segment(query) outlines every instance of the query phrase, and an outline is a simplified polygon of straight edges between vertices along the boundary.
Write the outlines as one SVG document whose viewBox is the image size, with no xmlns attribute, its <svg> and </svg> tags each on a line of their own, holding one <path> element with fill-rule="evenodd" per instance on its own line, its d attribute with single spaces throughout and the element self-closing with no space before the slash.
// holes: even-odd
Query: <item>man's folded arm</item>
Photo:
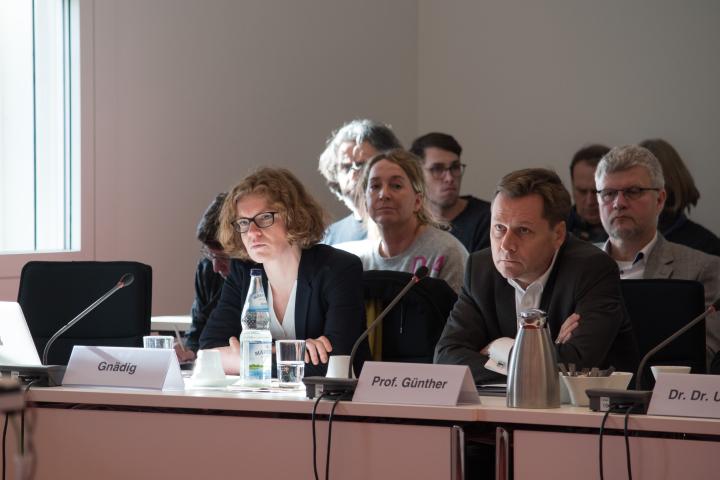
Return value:
<svg viewBox="0 0 720 480">
<path fill-rule="evenodd" d="M 471 291 L 472 273 L 471 260 L 469 260 L 466 270 L 465 281 L 457 301 L 452 310 L 435 350 L 434 363 L 465 365 L 469 366 L 476 383 L 486 382 L 500 379 L 505 377 L 483 368 L 489 357 L 480 353 L 490 342 L 484 318 L 480 309 L 470 293 Z"/>
<path fill-rule="evenodd" d="M 557 345 L 558 361 L 566 363 L 574 363 L 580 368 L 589 368 L 597 366 L 602 366 L 608 354 L 620 331 L 625 315 L 620 289 L 619 276 L 616 265 L 610 262 L 594 262 L 591 269 L 592 275 L 582 275 L 574 311 L 580 315 L 579 324 L 567 342 Z"/>
</svg>

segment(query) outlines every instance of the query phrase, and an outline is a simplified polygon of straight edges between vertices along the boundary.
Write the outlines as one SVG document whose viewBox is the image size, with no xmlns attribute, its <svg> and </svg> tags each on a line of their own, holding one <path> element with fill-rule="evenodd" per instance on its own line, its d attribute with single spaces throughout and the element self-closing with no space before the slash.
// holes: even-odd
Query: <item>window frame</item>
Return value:
<svg viewBox="0 0 720 480">
<path fill-rule="evenodd" d="M 77 28 L 72 34 L 78 48 L 79 74 L 79 95 L 80 133 L 74 136 L 80 140 L 73 148 L 79 148 L 80 188 L 80 249 L 76 251 L 0 253 L 0 280 L 16 279 L 20 277 L 23 266 L 29 261 L 39 260 L 50 261 L 70 261 L 91 260 L 95 259 L 94 222 L 95 211 L 94 198 L 95 145 L 94 124 L 94 30 L 93 26 L 94 8 L 94 0 L 70 0 L 70 15 L 77 20 Z"/>
</svg>

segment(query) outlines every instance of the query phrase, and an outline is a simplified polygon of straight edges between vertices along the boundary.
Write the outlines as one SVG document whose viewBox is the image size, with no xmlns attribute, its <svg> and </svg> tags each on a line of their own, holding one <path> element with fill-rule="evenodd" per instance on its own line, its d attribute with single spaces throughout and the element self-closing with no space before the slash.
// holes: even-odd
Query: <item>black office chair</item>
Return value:
<svg viewBox="0 0 720 480">
<path fill-rule="evenodd" d="M 664 340 L 704 311 L 704 287 L 700 282 L 688 280 L 666 279 L 645 279 L 641 280 L 621 280 L 621 286 L 625 304 L 633 326 L 641 357 Z M 706 373 L 706 336 L 704 320 L 678 338 L 651 358 L 642 375 L 642 383 L 645 388 L 651 388 L 655 383 L 648 365 L 681 365 L 690 366 L 692 373 Z"/>
<path fill-rule="evenodd" d="M 426 277 L 408 291 L 406 295 L 390 312 L 383 322 L 382 329 L 376 328 L 368 338 L 373 360 L 402 362 L 432 363 L 435 346 L 441 334 L 451 310 L 457 298 L 456 294 L 444 280 Z M 406 272 L 372 270 L 364 272 L 364 292 L 368 324 L 374 320 L 411 279 L 412 275 Z"/>
<path fill-rule="evenodd" d="M 150 333 L 152 286 L 152 270 L 150 266 L 138 262 L 124 261 L 101 262 L 89 261 L 68 262 L 32 261 L 24 266 L 21 274 L 18 297 L 36 346 L 41 356 L 46 343 L 52 335 L 92 303 L 117 284 L 123 274 L 130 273 L 135 277 L 133 283 L 119 290 L 56 340 L 49 350 L 47 364 L 67 365 L 73 345 L 142 347 L 142 337 Z"/>
</svg>

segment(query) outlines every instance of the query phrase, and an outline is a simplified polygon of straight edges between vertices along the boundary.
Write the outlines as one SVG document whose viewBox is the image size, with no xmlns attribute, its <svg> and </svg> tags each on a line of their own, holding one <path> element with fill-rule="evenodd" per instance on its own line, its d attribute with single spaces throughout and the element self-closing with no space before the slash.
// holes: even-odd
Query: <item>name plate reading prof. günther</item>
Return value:
<svg viewBox="0 0 720 480">
<path fill-rule="evenodd" d="M 465 366 L 385 362 L 365 362 L 352 401 L 375 403 L 410 404 L 443 406 L 454 406 L 461 403 L 476 404 L 480 402 L 469 368 Z"/>
<path fill-rule="evenodd" d="M 675 373 L 660 373 L 654 387 L 650 404 L 647 413 L 653 415 L 665 415 L 704 418 L 720 418 L 720 376 L 716 375 L 683 374 Z"/>
<path fill-rule="evenodd" d="M 149 349 L 124 347 L 74 346 L 63 380 L 63 386 L 96 386 L 180 390 L 184 389 L 184 384 L 175 352 L 171 349 Z"/>
</svg>

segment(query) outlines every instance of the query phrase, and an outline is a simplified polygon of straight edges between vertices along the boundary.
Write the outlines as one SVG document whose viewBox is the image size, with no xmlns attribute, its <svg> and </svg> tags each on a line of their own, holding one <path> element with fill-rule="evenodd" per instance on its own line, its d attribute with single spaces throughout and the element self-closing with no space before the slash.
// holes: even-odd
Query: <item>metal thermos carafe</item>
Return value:
<svg viewBox="0 0 720 480">
<path fill-rule="evenodd" d="M 560 390 L 558 370 L 555 348 L 551 339 L 549 330 L 546 326 L 546 313 L 538 309 L 532 309 L 521 312 L 518 316 L 519 327 L 514 346 L 510 356 L 507 383 L 507 406 L 519 408 L 560 408 Z"/>
</svg>

